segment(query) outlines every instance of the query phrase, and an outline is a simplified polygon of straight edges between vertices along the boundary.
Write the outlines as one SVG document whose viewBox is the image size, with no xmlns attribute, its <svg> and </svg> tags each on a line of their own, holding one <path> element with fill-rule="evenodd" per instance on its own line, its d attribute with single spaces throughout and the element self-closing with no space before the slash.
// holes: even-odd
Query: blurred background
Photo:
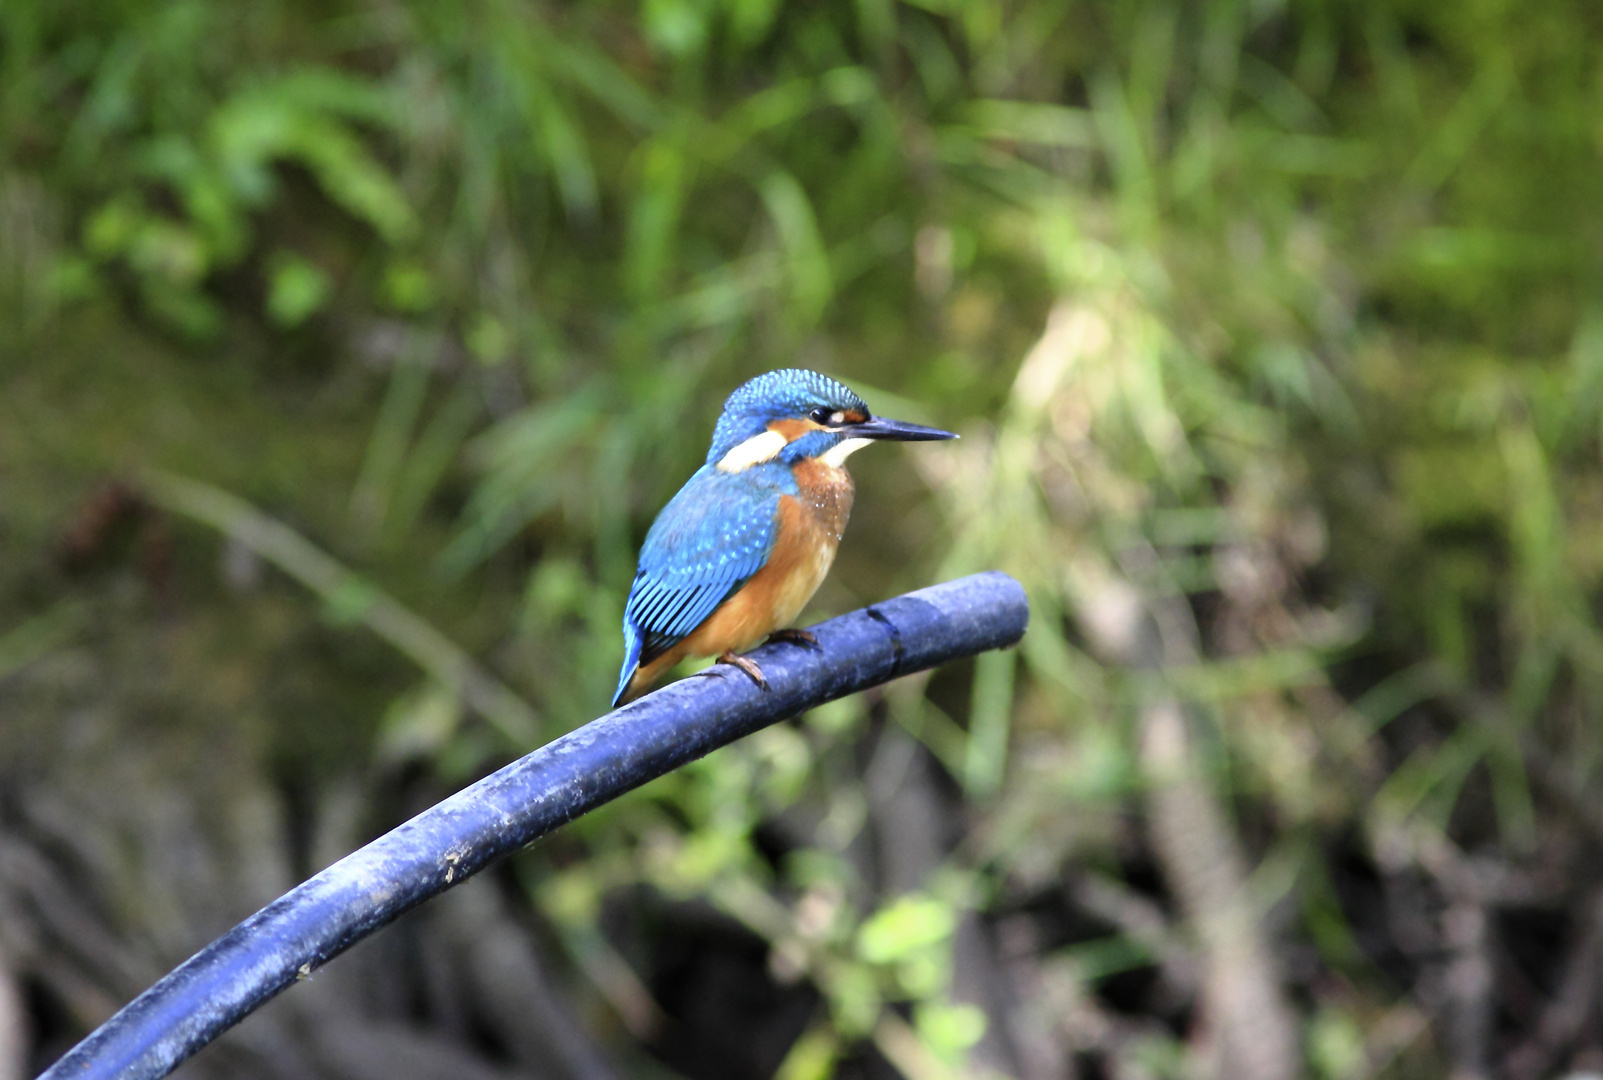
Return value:
<svg viewBox="0 0 1603 1080">
<path fill-rule="evenodd" d="M 634 793 L 415 913 L 297 986 L 183 1068 L 186 1077 L 603 1080 L 1585 1077 L 1603 1072 L 1603 254 L 1603 12 L 1579 0 L 1478 1 L 618 0 L 7 0 L 0 4 L 0 1080 L 32 1075 L 174 964 L 300 880 L 458 787 L 605 710 L 622 652 L 619 622 L 638 544 L 656 511 L 700 462 L 724 395 L 758 371 L 800 365 L 840 376 L 885 414 L 960 430 L 961 443 L 880 448 L 853 458 L 859 500 L 839 557 L 806 622 L 976 569 L 1006 569 L 1030 589 L 1034 623 L 1020 648 L 901 681 L 775 727 Z"/>
</svg>

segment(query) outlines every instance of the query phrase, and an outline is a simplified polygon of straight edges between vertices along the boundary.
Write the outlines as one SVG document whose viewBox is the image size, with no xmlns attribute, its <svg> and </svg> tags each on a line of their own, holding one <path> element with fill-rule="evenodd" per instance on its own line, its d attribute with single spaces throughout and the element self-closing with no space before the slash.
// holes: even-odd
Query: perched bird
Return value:
<svg viewBox="0 0 1603 1080">
<path fill-rule="evenodd" d="M 767 682 L 757 664 L 739 655 L 771 635 L 809 645 L 817 645 L 806 631 L 783 630 L 810 600 L 829 570 L 853 502 L 854 486 L 843 465 L 848 455 L 876 440 L 922 441 L 957 438 L 947 431 L 872 416 L 864 402 L 843 384 L 813 371 L 785 368 L 756 377 L 732 392 L 716 425 L 706 461 L 658 515 L 645 540 L 623 619 L 625 655 L 613 706 L 641 695 L 684 657 L 717 657 L 740 668 L 766 690 Z"/>
</svg>

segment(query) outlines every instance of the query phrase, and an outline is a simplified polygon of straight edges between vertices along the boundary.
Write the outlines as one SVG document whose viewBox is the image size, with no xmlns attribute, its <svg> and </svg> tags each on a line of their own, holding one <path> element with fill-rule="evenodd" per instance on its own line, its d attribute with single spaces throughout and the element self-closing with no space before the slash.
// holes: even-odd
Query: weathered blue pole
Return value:
<svg viewBox="0 0 1603 1080">
<path fill-rule="evenodd" d="M 241 923 L 148 989 L 47 1070 L 40 1080 L 79 1078 L 142 1080 L 160 1077 L 282 990 L 398 916 L 591 809 L 742 736 L 826 702 L 915 671 L 1018 642 L 1028 623 L 1028 604 L 1020 584 L 1001 572 L 989 572 L 926 588 L 814 626 L 819 650 L 781 643 L 754 652 L 770 684 L 766 693 L 735 668 L 722 668 L 725 677 L 680 681 L 573 731 L 447 799 L 331 866 Z"/>
</svg>

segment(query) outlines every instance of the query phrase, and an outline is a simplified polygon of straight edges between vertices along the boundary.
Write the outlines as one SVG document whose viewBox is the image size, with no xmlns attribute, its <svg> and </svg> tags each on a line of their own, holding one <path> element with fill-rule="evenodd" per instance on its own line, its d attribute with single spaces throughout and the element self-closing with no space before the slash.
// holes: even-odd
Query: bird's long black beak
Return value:
<svg viewBox="0 0 1603 1080">
<path fill-rule="evenodd" d="M 957 439 L 957 434 L 913 423 L 878 417 L 874 418 L 840 429 L 852 437 L 882 440 L 907 441 L 931 441 Z"/>
</svg>

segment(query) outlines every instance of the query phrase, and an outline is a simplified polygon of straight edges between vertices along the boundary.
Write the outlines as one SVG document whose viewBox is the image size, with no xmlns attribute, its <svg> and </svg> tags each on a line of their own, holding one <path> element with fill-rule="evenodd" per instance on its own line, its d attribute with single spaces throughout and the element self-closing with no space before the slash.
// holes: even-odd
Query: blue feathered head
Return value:
<svg viewBox="0 0 1603 1080">
<path fill-rule="evenodd" d="M 718 462 L 733 448 L 767 430 L 769 423 L 776 420 L 810 418 L 820 423 L 839 425 L 843 420 L 861 422 L 870 419 L 868 408 L 859 396 L 843 384 L 820 373 L 803 369 L 779 369 L 756 377 L 737 388 L 727 400 L 716 426 L 707 458 L 709 464 Z"/>
</svg>

